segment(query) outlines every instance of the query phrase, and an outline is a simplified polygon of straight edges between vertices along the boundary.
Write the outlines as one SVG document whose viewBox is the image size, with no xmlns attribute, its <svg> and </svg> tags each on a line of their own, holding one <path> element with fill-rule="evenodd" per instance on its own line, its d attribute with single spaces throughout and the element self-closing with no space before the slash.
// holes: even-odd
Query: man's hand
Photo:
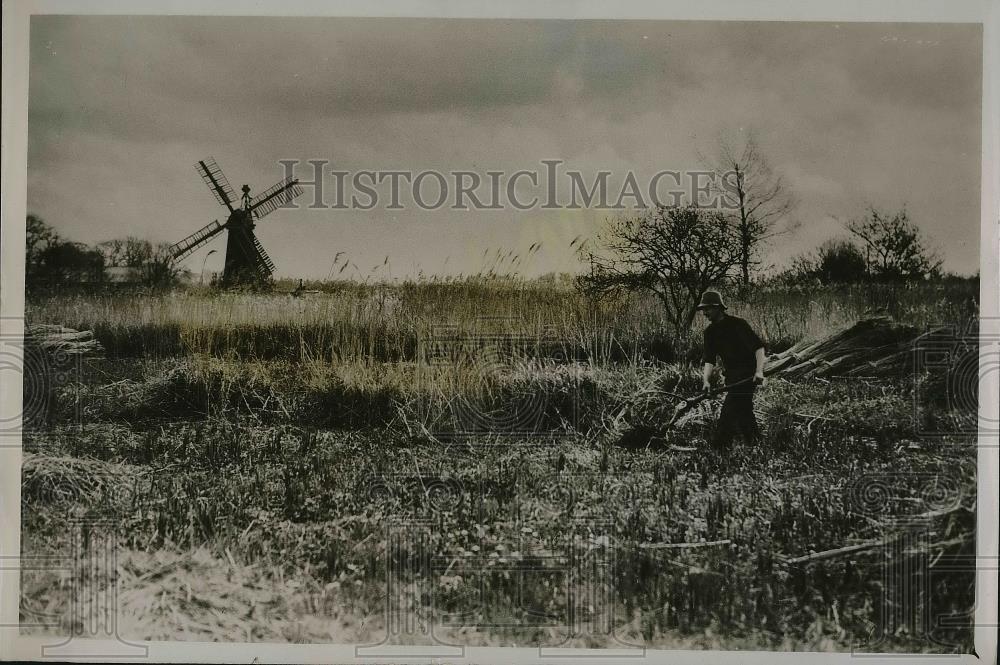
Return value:
<svg viewBox="0 0 1000 665">
<path fill-rule="evenodd" d="M 765 384 L 764 369 L 766 361 L 765 351 L 762 346 L 755 350 L 755 372 L 753 382 L 755 386 L 763 387 Z"/>
<path fill-rule="evenodd" d="M 711 382 L 712 376 L 714 369 L 714 363 L 705 363 L 703 369 L 703 391 L 708 394 L 711 390 Z"/>
</svg>

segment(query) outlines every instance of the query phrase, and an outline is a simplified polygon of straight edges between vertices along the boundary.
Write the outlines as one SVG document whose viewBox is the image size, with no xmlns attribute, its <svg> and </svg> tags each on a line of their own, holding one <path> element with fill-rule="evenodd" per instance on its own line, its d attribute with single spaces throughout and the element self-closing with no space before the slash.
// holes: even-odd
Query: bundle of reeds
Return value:
<svg viewBox="0 0 1000 665">
<path fill-rule="evenodd" d="M 59 391 L 74 375 L 72 370 L 79 367 L 82 358 L 102 355 L 104 350 L 101 344 L 96 340 L 92 331 L 80 331 L 58 325 L 46 324 L 30 324 L 25 327 L 22 365 L 23 371 L 23 426 L 28 427 L 44 426 L 50 424 L 57 418 L 59 410 Z"/>
<path fill-rule="evenodd" d="M 80 501 L 91 504 L 101 497 L 120 490 L 125 466 L 99 460 L 25 453 L 22 462 L 22 496 L 30 499 L 49 502 Z"/>
<path fill-rule="evenodd" d="M 24 337 L 26 348 L 36 347 L 44 351 L 51 356 L 88 356 L 99 355 L 103 353 L 102 345 L 94 338 L 93 332 L 88 330 L 80 331 L 58 325 L 46 324 L 30 324 L 25 328 Z"/>
<path fill-rule="evenodd" d="M 815 342 L 802 342 L 783 352 L 769 357 L 764 374 L 793 380 L 815 377 L 844 376 L 868 376 L 886 378 L 902 376 L 912 367 L 915 341 L 922 336 L 918 328 L 897 323 L 887 316 L 880 316 L 860 321 L 851 327 Z M 944 330 L 935 330 L 923 336 L 940 334 Z"/>
</svg>

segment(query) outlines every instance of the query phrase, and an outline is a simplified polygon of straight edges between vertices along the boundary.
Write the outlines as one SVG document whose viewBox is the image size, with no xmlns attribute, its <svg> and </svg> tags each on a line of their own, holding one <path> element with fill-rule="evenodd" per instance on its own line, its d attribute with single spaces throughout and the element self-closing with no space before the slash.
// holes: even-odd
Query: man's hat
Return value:
<svg viewBox="0 0 1000 665">
<path fill-rule="evenodd" d="M 724 310 L 727 308 L 723 301 L 721 294 L 717 291 L 709 290 L 704 292 L 698 305 L 696 309 L 700 310 L 712 306 L 717 306 Z"/>
</svg>

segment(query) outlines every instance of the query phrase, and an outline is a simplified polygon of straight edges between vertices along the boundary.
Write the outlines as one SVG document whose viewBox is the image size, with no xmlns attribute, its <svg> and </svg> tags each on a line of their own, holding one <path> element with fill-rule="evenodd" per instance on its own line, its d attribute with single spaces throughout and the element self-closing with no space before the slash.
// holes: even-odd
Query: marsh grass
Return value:
<svg viewBox="0 0 1000 665">
<path fill-rule="evenodd" d="M 81 375 L 59 387 L 59 418 L 26 433 L 22 504 L 25 553 L 65 553 L 74 518 L 111 518 L 119 525 L 126 638 L 178 637 L 203 640 L 376 641 L 381 637 L 388 570 L 407 571 L 398 586 L 413 612 L 464 613 L 486 629 L 445 628 L 457 641 L 472 644 L 610 646 L 617 638 L 652 647 L 844 650 L 864 646 L 872 625 L 886 625 L 883 548 L 800 565 L 788 559 L 894 535 L 896 517 L 929 511 L 927 479 L 956 491 L 956 503 L 928 519 L 944 543 L 926 554 L 949 558 L 975 552 L 975 450 L 962 439 L 918 442 L 912 408 L 916 377 L 844 384 L 771 380 L 757 401 L 766 441 L 757 449 L 739 445 L 726 463 L 704 452 L 712 421 L 710 405 L 665 434 L 665 448 L 627 450 L 617 444 L 625 428 L 657 424 L 674 404 L 664 394 L 697 392 L 700 321 L 690 338 L 673 339 L 652 299 L 632 297 L 595 303 L 558 284 L 482 279 L 445 283 L 384 285 L 328 284 L 314 296 L 196 292 L 124 297 L 59 295 L 31 300 L 28 320 L 94 330 L 108 357 L 85 361 Z M 759 328 L 773 351 L 846 327 L 868 312 L 884 311 L 918 327 L 974 317 L 974 282 L 800 290 L 786 287 L 727 293 L 733 310 Z M 974 605 L 974 571 L 957 569 L 935 581 L 933 601 L 944 616 L 958 617 Z M 616 635 L 591 630 L 568 636 L 550 625 L 500 625 L 501 608 L 552 618 L 552 624 L 609 613 Z M 969 651 L 972 631 L 958 624 L 929 646 L 925 637 L 898 631 L 874 648 Z M 25 584 L 21 615 L 67 603 L 66 580 L 44 575 Z M 857 480 L 883 477 L 888 500 L 873 510 L 858 503 Z M 578 576 L 569 586 L 554 562 L 560 556 L 590 563 L 608 577 Z M 490 418 L 512 411 L 511 405 L 528 405 L 530 417 L 506 431 L 491 431 Z M 389 546 L 388 519 L 424 524 L 427 529 Z M 503 570 L 521 563 L 537 570 L 526 578 Z M 604 604 L 587 600 L 610 589 L 615 593 Z M 428 570 L 414 564 L 431 559 L 442 565 Z M 443 339 L 447 362 L 435 362 Z"/>
<path fill-rule="evenodd" d="M 422 343 L 435 338 L 444 327 L 467 339 L 500 334 L 517 334 L 555 342 L 548 349 L 549 356 L 585 359 L 593 363 L 629 363 L 648 358 L 668 362 L 696 356 L 703 322 L 697 319 L 691 335 L 680 339 L 670 330 L 655 299 L 636 295 L 593 302 L 568 286 L 525 281 L 471 279 L 463 282 L 384 285 L 329 285 L 327 291 L 299 298 L 279 293 L 178 292 L 154 296 L 113 294 L 37 296 L 31 300 L 25 315 L 31 323 L 57 323 L 81 330 L 93 330 L 110 357 L 160 358 L 202 353 L 222 358 L 338 362 L 351 362 L 363 359 L 380 362 L 414 361 Z M 746 318 L 761 334 L 772 351 L 779 351 L 802 339 L 818 339 L 876 312 L 887 313 L 904 323 L 924 327 L 945 323 L 963 327 L 977 315 L 978 281 L 952 280 L 909 285 L 858 285 L 835 288 L 759 287 L 732 290 L 726 294 L 734 314 Z"/>
<path fill-rule="evenodd" d="M 889 535 L 898 506 L 884 506 L 875 514 L 858 505 L 851 484 L 860 473 L 883 473 L 903 509 L 925 511 L 921 478 L 935 476 L 968 489 L 975 481 L 962 448 L 897 454 L 898 439 L 854 443 L 832 450 L 825 435 L 811 442 L 804 429 L 793 430 L 791 446 L 768 454 L 763 464 L 757 451 L 742 451 L 742 461 L 700 483 L 702 459 L 678 454 L 628 453 L 581 438 L 547 442 L 541 439 L 508 440 L 499 445 L 451 445 L 445 455 L 439 446 L 417 444 L 393 432 L 335 432 L 294 427 L 209 421 L 173 424 L 122 438 L 111 425 L 90 426 L 86 438 L 58 430 L 33 435 L 27 443 L 32 461 L 31 488 L 40 488 L 41 468 L 61 469 L 67 456 L 84 456 L 109 469 L 127 469 L 112 491 L 87 485 L 79 495 L 32 490 L 25 495 L 25 529 L 36 538 L 43 533 L 54 539 L 34 547 L 58 547 L 58 535 L 72 516 L 87 513 L 117 520 L 127 561 L 141 561 L 145 553 L 209 553 L 213 562 L 230 560 L 240 580 L 244 566 L 268 572 L 267 579 L 295 580 L 296 588 L 316 589 L 331 618 L 351 612 L 370 622 L 358 639 L 370 639 L 384 612 L 384 586 L 388 570 L 411 570 L 399 583 L 416 609 L 433 601 L 436 611 L 460 612 L 522 608 L 565 621 L 569 611 L 554 554 L 591 562 L 613 561 L 611 579 L 578 578 L 573 611 L 585 613 L 596 585 L 610 584 L 615 628 L 638 643 L 667 645 L 716 631 L 725 640 L 748 640 L 762 648 L 843 649 L 863 642 L 870 623 L 880 622 L 880 551 L 806 565 L 788 565 L 784 559 Z M 953 542 L 931 555 L 974 551 L 974 540 L 954 541 L 974 528 L 974 497 L 967 494 L 936 528 Z M 934 602 L 957 613 L 972 603 L 970 571 L 939 578 Z M 553 636 L 547 629 L 509 626 L 488 630 L 487 643 L 549 644 Z M 428 525 L 387 548 L 386 517 Z M 181 606 L 186 592 L 180 582 L 175 586 L 135 585 L 132 595 L 177 594 Z M 642 548 L 643 543 L 708 543 L 726 540 L 724 545 L 660 551 Z M 217 598 L 220 581 L 184 577 L 195 593 Z M 167 616 L 136 626 L 137 637 L 157 634 L 172 620 Z M 534 568 L 530 580 L 499 572 L 509 564 Z M 607 645 L 609 636 L 583 632 L 584 644 Z M 429 556 L 442 563 L 430 572 L 412 566 Z M 239 622 L 255 633 L 266 629 L 261 618 Z M 897 648 L 915 636 L 896 635 L 885 647 Z M 947 636 L 959 647 L 968 636 L 958 628 Z M 220 600 L 222 613 L 240 605 L 236 592 L 231 601 Z M 59 595 L 55 586 L 35 589 L 44 599 Z M 208 639 L 233 639 L 231 631 L 220 628 Z M 305 621 L 309 612 L 301 608 L 283 615 Z M 479 624 L 499 619 L 488 612 L 474 616 Z"/>
</svg>

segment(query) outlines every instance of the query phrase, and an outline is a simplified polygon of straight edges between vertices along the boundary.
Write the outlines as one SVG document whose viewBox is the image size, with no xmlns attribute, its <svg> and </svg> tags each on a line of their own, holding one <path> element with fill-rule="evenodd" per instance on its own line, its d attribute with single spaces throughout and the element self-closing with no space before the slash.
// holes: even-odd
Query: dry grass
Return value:
<svg viewBox="0 0 1000 665">
<path fill-rule="evenodd" d="M 620 648 L 626 644 L 634 648 L 740 650 L 754 650 L 773 639 L 765 633 L 734 637 L 710 630 L 695 634 L 661 631 L 647 638 L 648 628 L 641 611 L 617 627 L 614 636 L 574 634 L 562 627 L 533 630 L 508 629 L 502 633 L 468 627 L 437 626 L 433 636 L 425 632 L 386 635 L 384 614 L 355 610 L 350 589 L 344 584 L 300 577 L 291 580 L 279 571 L 241 564 L 202 548 L 192 552 L 162 551 L 150 554 L 134 551 L 118 552 L 118 634 L 125 639 L 163 641 L 281 642 L 315 644 L 373 644 L 377 643 L 429 645 L 441 642 L 474 646 L 529 646 L 544 645 L 566 648 Z M 813 624 L 803 639 L 789 637 L 771 646 L 785 651 L 840 651 L 843 645 L 821 621 Z M 35 620 L 64 615 L 64 595 L 39 593 L 40 587 L 50 591 L 56 586 L 51 580 L 32 579 L 39 587 L 30 589 L 26 595 L 37 603 Z M 23 632 L 60 635 L 87 630 L 81 625 L 56 624 Z M 79 610 L 84 618 L 98 609 L 92 597 L 85 598 Z M 890 649 L 905 650 L 907 645 L 893 644 Z"/>
<path fill-rule="evenodd" d="M 700 455 L 632 452 L 582 438 L 505 440 L 494 445 L 416 444 L 393 432 L 335 432 L 218 421 L 166 425 L 126 438 L 113 426 L 90 426 L 83 441 L 61 430 L 31 435 L 29 449 L 61 461 L 68 452 L 102 459 L 107 467 L 141 468 L 141 483 L 116 482 L 116 490 L 84 501 L 97 514 L 117 516 L 125 559 L 126 624 L 138 635 L 186 634 L 191 639 L 263 639 L 332 641 L 328 631 L 357 629 L 352 638 L 375 641 L 388 568 L 431 555 L 457 564 L 404 580 L 418 609 L 426 604 L 420 584 L 429 584 L 439 609 L 481 607 L 475 590 L 481 587 L 486 608 L 526 607 L 560 615 L 566 608 L 536 580 L 528 589 L 489 572 L 464 571 L 464 561 L 531 561 L 555 554 L 589 558 L 615 550 L 613 587 L 626 605 L 616 609 L 620 630 L 649 645 L 728 643 L 759 648 L 843 649 L 864 639 L 866 622 L 878 622 L 879 549 L 807 565 L 785 565 L 782 560 L 890 536 L 895 515 L 945 508 L 934 531 L 951 544 L 930 553 L 952 555 L 973 549 L 975 475 L 967 446 L 911 447 L 896 409 L 902 401 L 872 386 L 866 394 L 826 394 L 822 387 L 799 392 L 794 384 L 775 380 L 762 394 L 761 406 L 769 443 L 766 452 L 741 449 L 730 468 L 716 468 Z M 59 551 L 67 506 L 34 491 L 24 510 L 31 552 Z M 466 643 L 547 643 L 553 633 L 497 629 L 461 632 Z M 938 579 L 935 600 L 958 610 L 971 600 L 969 575 L 957 572 Z M 385 516 L 434 523 L 423 539 L 407 539 L 388 550 Z M 870 508 L 858 505 L 852 483 L 867 475 L 884 478 L 879 488 L 895 501 Z M 639 548 L 640 543 L 723 542 L 730 545 L 658 551 Z M 35 586 L 34 605 L 49 606 L 66 593 L 52 583 Z M 928 505 L 928 478 L 955 495 L 956 505 Z M 705 430 L 695 421 L 677 429 L 675 442 L 695 443 Z M 792 394 L 797 408 L 825 416 L 823 421 L 787 420 Z M 262 605 L 248 617 L 251 607 L 274 598 L 277 589 L 284 589 L 285 602 Z M 884 648 L 901 648 L 908 638 L 901 635 Z M 607 644 L 593 634 L 582 644 Z"/>
<path fill-rule="evenodd" d="M 249 565 L 241 565 L 199 548 L 189 552 L 162 550 L 152 553 L 119 550 L 117 554 L 117 626 L 119 636 L 136 640 L 258 642 L 339 643 L 362 642 L 378 629 L 371 621 L 350 612 L 332 586 L 286 579 L 280 572 Z M 65 602 L 65 596 L 51 592 L 57 583 L 53 574 L 46 578 L 36 575 L 28 582 L 33 586 L 24 594 L 34 601 L 33 613 L 39 618 L 61 616 L 63 621 L 33 632 L 86 634 L 80 618 L 75 626 L 66 623 L 71 617 L 59 603 Z M 76 617 L 87 617 L 103 609 L 96 604 L 105 594 L 89 594 L 81 600 Z"/>
<path fill-rule="evenodd" d="M 75 503 L 85 505 L 98 502 L 102 496 L 118 491 L 123 486 L 127 486 L 128 470 L 124 464 L 91 459 L 66 456 L 51 456 L 25 453 L 22 459 L 22 500 L 30 505 L 36 502 L 62 504 Z"/>
<path fill-rule="evenodd" d="M 483 280 L 380 287 L 338 284 L 308 300 L 276 295 L 188 293 L 142 298 L 53 297 L 32 302 L 28 317 L 94 331 L 110 357 L 85 363 L 83 378 L 60 386 L 61 424 L 27 433 L 23 515 L 25 553 L 64 553 L 71 515 L 84 511 L 119 523 L 124 636 L 215 640 L 374 641 L 380 638 L 388 570 L 408 570 L 399 588 L 414 610 L 472 611 L 477 624 L 499 623 L 489 608 L 526 608 L 560 618 L 568 612 L 556 579 L 521 582 L 490 567 L 513 562 L 539 563 L 542 578 L 556 553 L 584 562 L 614 552 L 610 584 L 620 600 L 600 609 L 613 612 L 620 636 L 653 647 L 850 650 L 881 620 L 879 549 L 797 565 L 794 559 L 894 535 L 893 518 L 927 504 L 940 485 L 954 489 L 958 503 L 932 520 L 945 544 L 930 555 L 950 556 L 974 550 L 974 450 L 957 438 L 932 447 L 916 440 L 912 382 L 772 382 L 758 395 L 766 445 L 759 449 L 740 447 L 727 465 L 701 452 L 626 450 L 616 445 L 624 428 L 659 421 L 673 403 L 665 393 L 697 391 L 697 340 L 670 340 L 654 302 L 641 298 L 592 304 L 559 285 Z M 777 348 L 842 328 L 867 311 L 889 306 L 898 318 L 916 326 L 970 317 L 968 284 L 812 291 L 775 290 L 731 295 L 735 314 L 747 316 Z M 435 364 L 420 341 L 445 322 L 466 341 L 515 334 L 531 340 L 524 353 L 479 356 L 474 343 L 468 361 Z M 444 632 L 464 644 L 549 644 L 566 636 L 545 626 L 448 629 Z M 462 413 L 501 414 L 525 402 L 542 404 L 526 432 L 481 431 L 449 438 L 468 424 Z M 974 602 L 971 570 L 940 577 L 932 593 L 956 617 Z M 69 591 L 54 577 L 25 584 L 24 616 L 65 603 Z M 671 431 L 666 442 L 701 450 L 715 406 L 709 403 Z M 856 503 L 854 482 L 885 475 L 889 500 L 875 514 Z M 388 516 L 431 524 L 426 535 L 389 548 L 385 525 Z M 580 581 L 573 611 L 590 617 L 584 601 L 602 582 Z M 898 633 L 879 649 L 928 648 L 926 642 Z M 945 650 L 969 650 L 969 630 L 956 627 Z M 419 572 L 407 566 L 431 556 L 454 565 Z M 570 646 L 607 646 L 608 635 L 572 637 Z M 460 572 L 465 562 L 478 562 L 482 570 Z M 85 415 L 82 428 L 67 423 L 77 413 Z M 483 319 L 484 310 L 515 319 Z"/>
<path fill-rule="evenodd" d="M 93 332 L 112 357 L 154 358 L 199 353 L 244 359 L 285 359 L 297 362 L 414 361 L 421 343 L 434 338 L 443 326 L 451 326 L 457 334 L 469 338 L 512 333 L 554 342 L 546 353 L 582 358 L 594 363 L 634 362 L 642 358 L 672 361 L 682 358 L 697 344 L 702 321 L 697 321 L 692 340 L 674 339 L 655 299 L 641 296 L 592 302 L 568 286 L 515 280 L 474 280 L 461 282 L 388 285 L 332 284 L 316 295 L 300 298 L 279 294 L 180 292 L 163 295 L 58 295 L 33 298 L 27 309 L 29 322 L 55 323 Z M 901 322 L 921 327 L 945 323 L 963 326 L 977 314 L 978 282 L 971 279 L 913 285 L 862 285 L 814 290 L 788 287 L 755 288 L 727 294 L 734 313 L 750 321 L 776 352 L 804 339 L 818 339 L 874 313 L 885 312 Z"/>
</svg>

